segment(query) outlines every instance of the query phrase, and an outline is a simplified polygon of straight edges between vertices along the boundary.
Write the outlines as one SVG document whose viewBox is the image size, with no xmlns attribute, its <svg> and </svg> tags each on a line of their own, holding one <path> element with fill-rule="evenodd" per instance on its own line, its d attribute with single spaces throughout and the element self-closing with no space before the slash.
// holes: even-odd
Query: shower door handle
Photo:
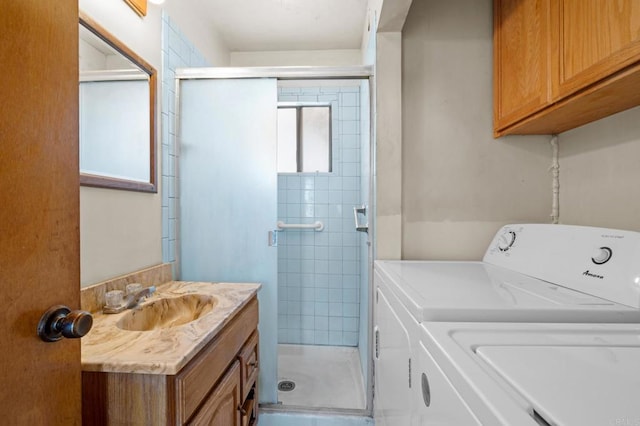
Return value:
<svg viewBox="0 0 640 426">
<path fill-rule="evenodd" d="M 378 326 L 374 326 L 374 356 L 376 360 L 379 360 L 380 350 L 380 334 Z"/>
<path fill-rule="evenodd" d="M 368 233 L 368 224 L 362 225 L 359 222 L 359 213 L 366 217 L 367 207 L 367 206 L 363 204 L 364 205 L 358 206 L 354 206 L 353 209 L 354 214 L 355 230 L 359 232 L 363 232 Z"/>
</svg>

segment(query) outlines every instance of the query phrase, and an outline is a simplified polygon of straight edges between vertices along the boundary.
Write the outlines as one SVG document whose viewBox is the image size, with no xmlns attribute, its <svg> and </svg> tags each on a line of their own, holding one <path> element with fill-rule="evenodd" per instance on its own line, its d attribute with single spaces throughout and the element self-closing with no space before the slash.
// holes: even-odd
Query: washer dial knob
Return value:
<svg viewBox="0 0 640 426">
<path fill-rule="evenodd" d="M 515 243 L 516 237 L 516 233 L 513 231 L 507 231 L 501 235 L 498 240 L 498 244 L 497 246 L 500 251 L 505 252 L 509 250 L 513 245 Z"/>
<path fill-rule="evenodd" d="M 612 255 L 612 251 L 611 248 L 607 247 L 600 247 L 600 248 L 596 250 L 591 260 L 597 265 L 601 265 L 609 261 Z"/>
</svg>

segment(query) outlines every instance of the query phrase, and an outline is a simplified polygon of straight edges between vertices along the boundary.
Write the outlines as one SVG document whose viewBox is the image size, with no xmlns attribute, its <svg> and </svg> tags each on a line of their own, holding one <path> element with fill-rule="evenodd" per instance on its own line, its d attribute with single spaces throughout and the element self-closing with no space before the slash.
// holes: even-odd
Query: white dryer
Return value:
<svg viewBox="0 0 640 426">
<path fill-rule="evenodd" d="M 421 364 L 417 374 L 420 378 L 420 395 L 414 395 L 414 425 L 429 425 L 434 417 L 431 410 L 448 406 L 451 392 L 460 395 L 466 408 L 475 415 L 473 422 L 450 422 L 457 425 L 476 424 L 514 426 L 627 426 L 640 424 L 640 324 L 471 323 L 441 323 L 422 323 L 421 356 L 429 358 L 429 362 Z M 442 374 L 448 378 L 448 388 L 437 387 Z M 453 418 L 458 412 L 449 411 Z"/>
<path fill-rule="evenodd" d="M 416 372 L 430 365 L 433 386 L 442 389 L 437 395 L 449 394 L 444 405 L 439 397 L 428 411 L 432 424 L 492 424 L 482 420 L 425 347 L 422 322 L 509 322 L 640 323 L 640 263 L 633 260 L 640 259 L 640 233 L 596 228 L 555 225 L 508 225 L 499 231 L 488 248 L 482 262 L 379 261 L 375 265 L 374 276 L 376 299 L 374 313 L 375 347 L 375 394 L 374 409 L 377 424 L 397 425 L 423 424 L 424 416 L 417 411 L 423 408 L 422 376 Z"/>
</svg>

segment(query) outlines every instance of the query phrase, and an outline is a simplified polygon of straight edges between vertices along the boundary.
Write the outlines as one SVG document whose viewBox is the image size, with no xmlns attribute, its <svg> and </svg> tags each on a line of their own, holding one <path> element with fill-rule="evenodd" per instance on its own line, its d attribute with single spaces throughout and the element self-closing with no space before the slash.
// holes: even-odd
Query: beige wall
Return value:
<svg viewBox="0 0 640 426">
<path fill-rule="evenodd" d="M 560 158 L 560 222 L 566 224 L 597 226 L 640 231 L 640 106 L 632 109 L 564 133 L 559 135 Z"/>
<path fill-rule="evenodd" d="M 551 162 L 549 136 L 511 137 L 494 140 L 492 136 L 492 0 L 424 0 L 413 2 L 403 30 L 402 89 L 403 102 L 402 191 L 402 257 L 406 259 L 480 259 L 493 234 L 505 223 L 524 222 L 548 222 L 551 209 L 551 179 L 548 169 Z"/>
<path fill-rule="evenodd" d="M 125 191 L 80 187 L 81 284 L 85 286 L 113 277 L 138 270 L 162 262 L 161 227 L 161 192 L 150 194 Z M 159 73 L 158 82 L 162 81 L 161 72 L 161 8 L 150 4 L 146 18 L 140 18 L 121 0 L 80 0 L 78 7 L 151 64 Z M 196 12 L 187 8 L 177 0 L 167 0 L 165 7 L 170 15 L 175 20 L 209 60 L 218 65 L 228 65 L 229 54 L 217 34 L 200 22 Z M 158 183 L 161 175 L 161 153 L 157 151 Z M 160 116 L 158 112 L 158 134 L 157 146 L 161 148 Z M 158 111 L 160 107 L 161 93 L 158 93 Z M 159 92 L 162 85 L 158 84 Z"/>
<path fill-rule="evenodd" d="M 375 256 L 379 259 L 400 259 L 402 254 L 402 181 L 402 159 L 403 153 L 402 112 L 402 36 L 400 32 L 383 32 L 376 35 L 376 75 L 375 79 L 376 91 L 375 99 L 376 129 L 376 166 L 374 170 L 374 178 L 376 182 Z"/>
<path fill-rule="evenodd" d="M 161 203 L 160 194 L 146 194 L 124 191 L 81 187 L 80 194 L 81 277 L 81 285 L 87 285 L 162 262 L 161 245 Z M 161 12 L 159 8 L 150 7 L 146 19 L 140 19 L 124 2 L 80 0 L 79 7 L 102 26 L 146 60 L 159 72 L 161 67 L 161 56 L 159 40 L 161 29 Z"/>
<path fill-rule="evenodd" d="M 373 135 L 376 141 L 375 162 L 373 169 L 376 193 L 373 204 L 375 233 L 374 256 L 378 259 L 400 259 L 402 255 L 402 166 L 403 146 L 402 123 L 402 29 L 411 4 L 411 0 L 370 0 L 368 4 L 368 29 L 375 31 L 375 52 L 371 55 L 372 48 L 369 44 L 372 38 L 365 32 L 367 39 L 363 44 L 363 56 L 368 62 L 375 54 L 375 76 L 373 82 L 374 90 L 372 99 L 374 103 L 373 113 L 376 118 Z"/>
</svg>

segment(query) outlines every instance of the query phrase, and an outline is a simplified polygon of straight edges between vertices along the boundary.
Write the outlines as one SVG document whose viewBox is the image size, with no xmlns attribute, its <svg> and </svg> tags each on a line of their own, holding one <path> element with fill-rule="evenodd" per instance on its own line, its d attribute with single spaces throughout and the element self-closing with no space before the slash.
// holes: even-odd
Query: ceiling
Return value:
<svg viewBox="0 0 640 426">
<path fill-rule="evenodd" d="M 205 13 L 218 30 L 231 51 L 275 51 L 298 50 L 347 49 L 359 49 L 366 19 L 367 0 L 197 0 L 199 9 Z"/>
</svg>

